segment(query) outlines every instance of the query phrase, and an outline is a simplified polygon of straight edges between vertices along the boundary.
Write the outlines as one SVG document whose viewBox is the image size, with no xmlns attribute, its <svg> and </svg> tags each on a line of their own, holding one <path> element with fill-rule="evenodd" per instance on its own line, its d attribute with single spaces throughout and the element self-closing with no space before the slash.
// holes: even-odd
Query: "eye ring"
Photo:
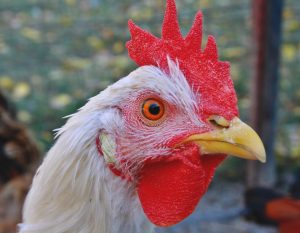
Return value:
<svg viewBox="0 0 300 233">
<path fill-rule="evenodd" d="M 152 98 L 149 98 L 144 101 L 142 105 L 142 113 L 144 117 L 148 120 L 153 121 L 157 121 L 161 119 L 164 116 L 165 110 L 164 104 L 160 100 Z"/>
</svg>

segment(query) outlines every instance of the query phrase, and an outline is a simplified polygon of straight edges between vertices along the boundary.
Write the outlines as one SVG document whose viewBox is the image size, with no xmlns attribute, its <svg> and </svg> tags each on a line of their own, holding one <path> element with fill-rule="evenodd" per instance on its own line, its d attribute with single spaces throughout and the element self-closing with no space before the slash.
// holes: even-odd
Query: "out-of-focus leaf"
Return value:
<svg viewBox="0 0 300 233">
<path fill-rule="evenodd" d="M 238 66 L 234 63 L 235 64 L 231 64 L 231 76 L 234 81 L 238 80 L 239 79 L 240 71 L 238 68 Z"/>
<path fill-rule="evenodd" d="M 77 2 L 77 0 L 65 0 L 66 4 L 70 6 L 75 6 Z"/>
<path fill-rule="evenodd" d="M 29 83 L 23 82 L 21 82 L 16 84 L 13 90 L 13 97 L 18 100 L 18 99 L 22 99 L 29 95 L 31 90 L 31 87 L 27 84 Z"/>
<path fill-rule="evenodd" d="M 206 8 L 212 5 L 212 1 L 210 0 L 202 0 L 197 2 L 199 3 L 198 7 L 199 9 Z"/>
<path fill-rule="evenodd" d="M 296 116 L 300 117 L 300 107 L 295 107 L 293 112 Z"/>
<path fill-rule="evenodd" d="M 45 141 L 49 141 L 48 142 L 52 140 L 53 136 L 50 132 L 46 131 L 42 133 L 42 137 Z"/>
<path fill-rule="evenodd" d="M 11 90 L 12 90 L 12 89 L 14 85 L 13 78 L 9 76 L 5 75 L 4 76 L 0 76 L 0 87 L 4 89 Z"/>
<path fill-rule="evenodd" d="M 65 107 L 71 103 L 72 101 L 72 97 L 70 95 L 66 94 L 60 94 L 55 96 L 51 99 L 50 103 L 51 107 L 55 109 L 60 109 Z"/>
<path fill-rule="evenodd" d="M 9 47 L 8 46 L 5 42 L 4 40 L 0 39 L 0 52 L 1 54 L 5 54 L 9 51 Z"/>
<path fill-rule="evenodd" d="M 111 39 L 114 35 L 114 30 L 113 32 L 112 28 L 107 27 L 103 27 L 101 32 L 101 36 L 105 39 Z"/>
<path fill-rule="evenodd" d="M 285 8 L 283 12 L 283 16 L 285 20 L 294 18 L 294 13 L 291 8 Z"/>
<path fill-rule="evenodd" d="M 82 58 L 76 57 L 70 57 L 72 58 L 67 58 L 67 59 L 63 61 L 63 65 L 64 69 L 71 71 L 82 70 L 86 68 L 90 65 L 90 61 L 91 60 Z"/>
<path fill-rule="evenodd" d="M 223 47 L 223 53 L 222 51 L 223 56 L 227 57 L 228 58 L 232 58 L 241 57 L 246 52 L 245 48 L 239 47 L 229 47 L 231 48 L 226 48 L 224 49 Z"/>
<path fill-rule="evenodd" d="M 139 8 L 135 6 L 132 6 L 129 10 L 128 14 L 129 18 L 133 19 L 134 20 L 148 20 L 152 18 L 153 16 L 153 12 L 152 8 L 147 7 Z"/>
<path fill-rule="evenodd" d="M 248 109 L 249 108 L 251 103 L 249 99 L 250 98 L 243 98 L 239 100 L 239 103 L 241 107 Z"/>
<path fill-rule="evenodd" d="M 21 35 L 28 39 L 29 39 L 35 42 L 40 42 L 41 40 L 41 33 L 37 30 L 33 28 L 28 27 L 24 27 L 26 28 L 21 29 Z"/>
<path fill-rule="evenodd" d="M 17 115 L 18 119 L 23 122 L 26 123 L 30 123 L 32 119 L 32 117 L 30 113 L 26 111 L 19 111 Z"/>
<path fill-rule="evenodd" d="M 118 41 L 114 43 L 113 47 L 113 51 L 116 53 L 122 53 L 124 50 L 124 42 L 120 41 Z"/>
<path fill-rule="evenodd" d="M 295 46 L 291 44 L 284 44 L 282 47 L 282 53 L 283 59 L 287 60 L 288 61 L 294 60 L 297 54 L 297 50 Z"/>
<path fill-rule="evenodd" d="M 61 19 L 59 20 L 60 24 L 66 27 L 67 27 L 71 25 L 72 25 L 73 21 L 72 17 L 68 16 L 69 15 L 65 15 L 59 18 Z"/>
<path fill-rule="evenodd" d="M 291 20 L 287 23 L 286 27 L 287 31 L 296 31 L 300 29 L 300 22 L 298 20 L 294 19 L 292 20 Z"/>
<path fill-rule="evenodd" d="M 95 36 L 91 36 L 87 38 L 87 41 L 90 46 L 94 49 L 100 50 L 101 49 L 105 46 L 104 45 L 103 41 L 99 38 Z"/>
</svg>

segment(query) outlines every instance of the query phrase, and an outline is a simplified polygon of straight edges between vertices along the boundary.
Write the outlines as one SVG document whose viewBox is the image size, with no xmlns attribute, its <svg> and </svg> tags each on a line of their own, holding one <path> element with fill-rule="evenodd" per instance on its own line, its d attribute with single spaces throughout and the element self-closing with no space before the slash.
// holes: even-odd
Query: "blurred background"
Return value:
<svg viewBox="0 0 300 233">
<path fill-rule="evenodd" d="M 124 44 L 130 37 L 127 28 L 127 21 L 130 17 L 139 25 L 159 36 L 163 17 L 165 4 L 165 0 L 145 0 L 141 1 L 127 0 L 119 1 L 97 0 L 0 0 L 0 91 L 5 96 L 13 118 L 25 128 L 29 138 L 43 157 L 54 141 L 53 130 L 63 125 L 65 121 L 63 117 L 72 113 L 85 103 L 85 101 L 137 67 L 129 58 Z M 253 93 L 255 70 L 255 36 L 253 22 L 253 5 L 255 1 L 245 0 L 177 0 L 179 18 L 183 34 L 187 33 L 197 10 L 202 9 L 204 16 L 204 30 L 203 47 L 206 42 L 207 36 L 211 34 L 215 36 L 218 44 L 220 60 L 231 61 L 231 72 L 238 95 L 241 118 L 249 122 L 253 121 Z M 283 192 L 288 192 L 300 163 L 300 29 L 300 2 L 296 0 L 286 0 L 282 9 L 281 40 L 278 44 L 281 57 L 278 67 L 278 102 L 274 99 L 275 106 L 274 143 L 274 162 L 270 173 L 274 180 L 272 186 L 276 185 Z M 246 188 L 247 174 L 256 169 L 256 165 L 249 165 L 244 161 L 236 159 L 228 159 L 219 169 L 217 175 L 218 184 L 215 180 L 200 209 L 187 220 L 180 225 L 167 230 L 162 229 L 158 232 L 197 232 L 201 230 L 208 233 L 237 232 L 277 232 L 276 227 L 264 227 L 235 216 L 240 214 L 244 206 L 243 194 Z"/>
</svg>

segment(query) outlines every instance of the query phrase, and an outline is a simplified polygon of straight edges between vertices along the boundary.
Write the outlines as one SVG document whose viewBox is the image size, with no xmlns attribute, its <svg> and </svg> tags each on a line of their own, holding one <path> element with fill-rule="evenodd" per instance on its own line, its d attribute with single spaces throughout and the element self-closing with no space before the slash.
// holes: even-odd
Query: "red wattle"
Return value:
<svg viewBox="0 0 300 233">
<path fill-rule="evenodd" d="M 195 145 L 189 145 L 184 150 L 177 152 L 168 158 L 162 157 L 158 160 L 147 162 L 141 172 L 141 176 L 138 185 L 138 193 L 144 212 L 151 222 L 158 226 L 171 226 L 181 221 L 193 212 L 201 197 L 205 193 L 213 175 L 215 167 L 224 159 L 224 156 L 217 156 L 214 158 L 208 158 L 206 162 L 202 161 L 199 154 L 199 148 Z"/>
</svg>

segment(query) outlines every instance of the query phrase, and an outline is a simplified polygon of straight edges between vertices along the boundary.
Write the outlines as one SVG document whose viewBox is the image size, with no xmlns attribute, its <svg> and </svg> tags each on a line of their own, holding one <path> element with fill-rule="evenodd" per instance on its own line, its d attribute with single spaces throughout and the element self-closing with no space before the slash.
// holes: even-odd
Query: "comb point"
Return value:
<svg viewBox="0 0 300 233">
<path fill-rule="evenodd" d="M 164 20 L 162 26 L 162 38 L 165 40 L 181 40 L 182 38 L 178 21 L 175 0 L 167 0 L 165 13 Z"/>
</svg>

